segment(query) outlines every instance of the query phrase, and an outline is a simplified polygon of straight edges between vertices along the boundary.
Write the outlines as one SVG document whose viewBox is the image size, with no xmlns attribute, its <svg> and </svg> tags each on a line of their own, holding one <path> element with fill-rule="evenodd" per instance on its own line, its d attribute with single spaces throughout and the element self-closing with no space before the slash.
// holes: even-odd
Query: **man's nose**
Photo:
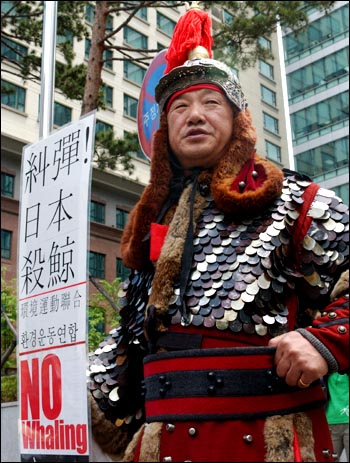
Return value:
<svg viewBox="0 0 350 463">
<path fill-rule="evenodd" d="M 205 116 L 204 114 L 203 107 L 202 105 L 195 103 L 189 107 L 189 111 L 188 120 L 190 123 L 198 123 L 198 122 L 203 120 Z"/>
</svg>

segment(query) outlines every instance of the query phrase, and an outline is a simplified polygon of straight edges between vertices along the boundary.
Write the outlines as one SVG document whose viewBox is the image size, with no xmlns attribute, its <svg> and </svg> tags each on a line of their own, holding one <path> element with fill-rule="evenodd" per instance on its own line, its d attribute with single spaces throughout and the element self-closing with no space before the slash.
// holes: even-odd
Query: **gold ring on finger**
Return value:
<svg viewBox="0 0 350 463">
<path fill-rule="evenodd" d="M 301 388 L 306 388 L 310 386 L 310 383 L 304 383 L 300 377 L 297 383 L 298 387 Z"/>
</svg>

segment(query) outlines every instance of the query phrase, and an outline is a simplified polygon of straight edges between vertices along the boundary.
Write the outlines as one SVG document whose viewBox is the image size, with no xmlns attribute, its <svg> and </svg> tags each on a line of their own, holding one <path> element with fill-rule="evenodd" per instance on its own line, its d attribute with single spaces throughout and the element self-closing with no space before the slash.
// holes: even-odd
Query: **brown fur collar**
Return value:
<svg viewBox="0 0 350 463">
<path fill-rule="evenodd" d="M 272 163 L 256 155 L 254 151 L 256 136 L 249 111 L 239 112 L 234 121 L 233 140 L 230 148 L 211 173 L 211 193 L 218 207 L 228 214 L 252 214 L 259 210 L 280 195 L 282 189 L 283 173 Z M 149 259 L 149 246 L 148 241 L 144 239 L 150 231 L 150 224 L 156 220 L 161 208 L 168 196 L 170 183 L 173 175 L 169 160 L 168 143 L 168 130 L 166 117 L 162 115 L 160 128 L 155 134 L 153 142 L 150 183 L 145 189 L 139 201 L 131 212 L 128 223 L 124 231 L 121 244 L 121 251 L 124 264 L 130 268 L 140 270 Z M 241 179 L 251 187 L 241 191 L 235 187 Z M 259 174 L 257 180 L 252 182 L 253 169 Z"/>
</svg>

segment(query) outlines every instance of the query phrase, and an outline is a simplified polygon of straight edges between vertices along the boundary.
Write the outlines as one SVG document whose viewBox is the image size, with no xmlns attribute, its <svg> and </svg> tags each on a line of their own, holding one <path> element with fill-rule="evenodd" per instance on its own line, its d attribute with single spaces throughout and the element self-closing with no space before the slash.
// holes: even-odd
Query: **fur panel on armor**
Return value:
<svg viewBox="0 0 350 463">
<path fill-rule="evenodd" d="M 283 416 L 279 415 L 268 417 L 265 422 L 264 431 L 264 436 L 266 447 L 266 451 L 265 462 L 295 462 L 295 457 L 293 449 L 294 435 L 294 429 L 295 429 L 301 456 L 303 461 L 313 462 L 316 461 L 315 455 L 313 450 L 314 442 L 312 431 L 312 424 L 308 417 L 303 413 L 297 413 Z"/>
<path fill-rule="evenodd" d="M 146 425 L 144 423 L 139 430 L 135 433 L 131 441 L 127 447 L 123 458 L 122 461 L 125 462 L 132 462 L 134 461 L 136 449 L 139 443 L 140 438 L 141 440 Z"/>
<path fill-rule="evenodd" d="M 156 422 L 154 423 L 147 423 L 137 432 L 127 448 L 124 455 L 123 462 L 128 462 L 135 461 L 135 456 L 137 459 L 136 461 L 149 462 L 160 462 L 160 444 L 162 429 L 162 422 Z M 138 458 L 136 456 L 137 450 L 140 445 L 139 455 Z"/>
<path fill-rule="evenodd" d="M 340 297 L 342 295 L 349 292 L 349 271 L 348 269 L 342 273 L 339 279 L 335 285 L 330 295 L 331 300 L 333 301 Z"/>
<path fill-rule="evenodd" d="M 192 183 L 184 191 L 181 197 L 166 238 L 156 268 L 155 276 L 153 281 L 152 292 L 150 296 L 149 303 L 154 305 L 158 314 L 165 314 L 169 305 L 169 301 L 173 294 L 175 278 L 179 275 L 181 268 L 181 264 L 187 230 L 189 223 L 189 198 L 191 191 Z M 194 200 L 193 221 L 196 223 L 206 203 L 205 199 L 201 194 L 197 193 Z"/>
</svg>

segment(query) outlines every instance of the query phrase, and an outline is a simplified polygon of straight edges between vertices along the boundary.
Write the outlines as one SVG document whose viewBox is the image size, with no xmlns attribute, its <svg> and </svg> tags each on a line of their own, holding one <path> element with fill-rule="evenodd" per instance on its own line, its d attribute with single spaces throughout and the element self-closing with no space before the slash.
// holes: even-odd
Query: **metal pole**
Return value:
<svg viewBox="0 0 350 463">
<path fill-rule="evenodd" d="M 283 36 L 281 26 L 278 20 L 277 27 L 277 37 L 279 53 L 281 73 L 282 89 L 283 98 L 283 102 L 285 114 L 286 129 L 287 139 L 288 155 L 289 161 L 289 169 L 294 170 L 295 168 L 295 160 L 293 152 L 292 134 L 291 127 L 291 120 L 289 110 L 289 103 L 285 62 L 283 43 Z"/>
<path fill-rule="evenodd" d="M 44 1 L 43 22 L 42 47 L 41 76 L 41 89 L 40 100 L 39 123 L 39 138 L 46 138 L 52 130 L 53 124 L 53 99 L 55 84 L 55 57 L 56 39 L 57 17 L 57 1 Z"/>
</svg>

